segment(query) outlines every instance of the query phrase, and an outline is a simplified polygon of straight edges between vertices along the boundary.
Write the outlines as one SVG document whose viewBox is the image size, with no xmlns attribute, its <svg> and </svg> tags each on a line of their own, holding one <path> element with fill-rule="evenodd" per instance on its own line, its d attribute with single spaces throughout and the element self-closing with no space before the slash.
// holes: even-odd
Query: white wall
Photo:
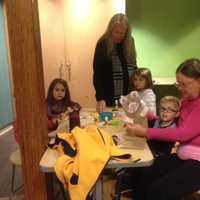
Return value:
<svg viewBox="0 0 200 200">
<path fill-rule="evenodd" d="M 64 1 L 58 0 L 53 1 L 47 0 L 40 0 L 39 2 L 38 0 L 39 6 L 39 13 L 40 23 L 41 37 L 43 60 L 44 71 L 45 87 L 47 91 L 47 89 L 51 80 L 59 76 L 59 67 L 62 62 L 63 62 L 64 56 L 64 29 L 63 25 L 64 13 Z"/>
<path fill-rule="evenodd" d="M 125 0 L 84 0 L 84 4 L 82 0 L 70 0 L 66 1 L 62 0 L 53 1 L 45 0 L 41 0 L 39 3 L 41 30 L 42 44 L 45 78 L 45 87 L 47 88 L 50 82 L 53 78 L 58 76 L 58 74 L 60 64 L 66 64 L 66 62 L 70 62 L 71 66 L 71 74 L 70 89 L 73 100 L 80 102 L 80 105 L 90 107 L 95 106 L 95 95 L 92 80 L 93 69 L 92 68 L 93 56 L 96 43 L 99 37 L 103 34 L 110 19 L 116 12 L 125 12 Z M 65 79 L 68 79 L 67 75 Z"/>
</svg>

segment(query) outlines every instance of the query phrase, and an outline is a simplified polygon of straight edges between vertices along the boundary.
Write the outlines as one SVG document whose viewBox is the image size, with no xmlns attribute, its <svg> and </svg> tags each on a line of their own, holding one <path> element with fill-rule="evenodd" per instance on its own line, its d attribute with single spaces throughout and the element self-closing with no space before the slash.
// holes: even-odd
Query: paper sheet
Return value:
<svg viewBox="0 0 200 200">
<path fill-rule="evenodd" d="M 122 132 L 120 133 L 112 134 L 115 135 L 117 138 L 117 143 L 120 148 L 135 149 L 144 149 L 146 144 L 146 139 L 144 138 L 133 136 L 128 136 L 126 132 Z"/>
</svg>

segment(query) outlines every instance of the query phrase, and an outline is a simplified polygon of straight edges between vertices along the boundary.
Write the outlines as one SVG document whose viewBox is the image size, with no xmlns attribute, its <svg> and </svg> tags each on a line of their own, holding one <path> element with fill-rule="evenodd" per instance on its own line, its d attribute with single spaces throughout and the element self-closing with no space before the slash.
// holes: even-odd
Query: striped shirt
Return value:
<svg viewBox="0 0 200 200">
<path fill-rule="evenodd" d="M 112 61 L 113 73 L 114 89 L 114 100 L 119 99 L 120 97 L 123 93 L 123 73 L 122 64 L 117 53 L 117 52 L 116 48 L 113 48 L 112 55 Z"/>
</svg>

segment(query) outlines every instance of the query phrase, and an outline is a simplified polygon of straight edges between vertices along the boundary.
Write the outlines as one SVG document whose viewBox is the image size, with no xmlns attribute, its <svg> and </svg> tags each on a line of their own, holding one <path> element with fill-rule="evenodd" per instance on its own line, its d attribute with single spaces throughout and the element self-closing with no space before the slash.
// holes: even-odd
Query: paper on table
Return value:
<svg viewBox="0 0 200 200">
<path fill-rule="evenodd" d="M 117 138 L 118 147 L 122 148 L 133 149 L 144 149 L 146 144 L 146 139 L 144 138 L 134 136 L 130 136 L 125 133 L 126 132 L 122 132 L 120 133 L 113 134 L 118 137 Z"/>
<path fill-rule="evenodd" d="M 95 124 L 95 112 L 92 112 L 82 111 L 80 115 L 80 121 L 81 127 L 85 127 L 89 125 Z"/>
</svg>

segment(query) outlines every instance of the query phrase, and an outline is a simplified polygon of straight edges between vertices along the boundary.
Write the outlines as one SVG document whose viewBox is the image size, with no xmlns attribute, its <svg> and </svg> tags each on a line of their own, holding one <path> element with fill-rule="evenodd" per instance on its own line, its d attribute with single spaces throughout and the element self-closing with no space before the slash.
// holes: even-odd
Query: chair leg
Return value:
<svg viewBox="0 0 200 200">
<path fill-rule="evenodd" d="M 15 166 L 13 163 L 12 168 L 12 172 L 11 185 L 11 190 L 12 196 L 14 194 L 14 190 L 15 178 Z"/>
<path fill-rule="evenodd" d="M 113 200 L 120 200 L 121 196 L 121 187 L 123 175 L 123 173 L 118 175 L 116 186 L 115 189 L 115 194 L 113 198 Z"/>
<path fill-rule="evenodd" d="M 16 165 L 12 164 L 12 170 L 11 185 L 11 192 L 10 199 L 12 199 L 12 198 L 16 192 L 22 189 L 23 188 L 23 184 L 16 188 L 15 187 L 15 183 L 16 169 Z"/>
</svg>

